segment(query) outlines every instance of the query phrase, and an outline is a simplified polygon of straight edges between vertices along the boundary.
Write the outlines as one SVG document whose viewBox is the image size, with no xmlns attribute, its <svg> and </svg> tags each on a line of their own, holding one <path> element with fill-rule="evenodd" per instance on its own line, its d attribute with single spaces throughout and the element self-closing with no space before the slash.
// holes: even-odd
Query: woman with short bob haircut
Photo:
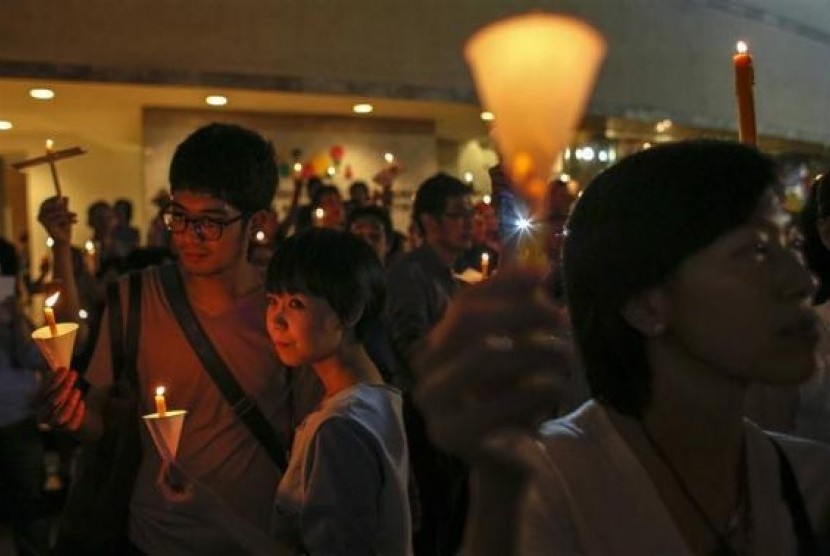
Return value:
<svg viewBox="0 0 830 556">
<path fill-rule="evenodd" d="M 277 538 L 290 541 L 305 554 L 382 554 L 405 556 L 411 554 L 411 532 L 408 495 L 408 455 L 401 410 L 402 398 L 399 390 L 385 384 L 379 371 L 366 352 L 363 343 L 383 312 L 386 292 L 384 271 L 375 253 L 364 240 L 346 232 L 317 227 L 288 238 L 276 250 L 267 270 L 266 287 L 268 296 L 267 327 L 279 359 L 295 372 L 314 372 L 324 388 L 323 401 L 297 426 L 288 467 L 280 482 L 276 498 L 275 527 Z"/>
<path fill-rule="evenodd" d="M 518 422 L 515 406 L 500 424 L 493 418 L 500 401 L 539 381 L 525 381 L 482 398 L 473 377 L 458 392 L 456 407 L 446 401 L 459 375 L 477 376 L 464 366 L 475 360 L 477 375 L 489 376 L 486 357 L 446 349 L 462 333 L 449 325 L 430 340 L 432 349 L 444 358 L 418 393 L 432 430 L 445 446 L 472 461 L 479 495 L 473 506 L 465 544 L 479 555 L 498 545 L 482 504 L 516 508 L 519 554 L 815 554 L 827 552 L 830 521 L 830 448 L 808 441 L 764 432 L 743 416 L 743 401 L 749 384 L 783 385 L 801 383 L 813 373 L 816 326 L 809 304 L 815 286 L 788 242 L 788 215 L 782 210 L 774 163 L 754 148 L 718 141 L 694 141 L 658 146 L 627 157 L 597 177 L 578 200 L 567 226 L 563 263 L 566 292 L 576 343 L 588 376 L 593 398 L 574 412 L 531 433 L 535 442 L 522 444 L 522 461 L 532 469 L 521 481 L 503 472 L 507 458 L 498 456 L 490 435 Z M 517 361 L 541 319 L 537 318 L 524 329 L 511 326 L 512 342 L 483 342 L 491 352 L 507 352 Z M 467 411 L 466 432 L 474 431 L 482 448 L 473 449 L 449 428 Z M 486 286 L 504 296 L 509 287 L 494 280 Z M 474 309 L 461 304 L 451 317 L 463 323 L 459 315 Z M 546 362 L 527 366 L 529 376 Z M 509 523 L 502 514 L 499 527 L 509 530 Z M 527 404 L 528 417 L 539 410 Z M 493 324 L 491 334 L 505 329 Z"/>
</svg>

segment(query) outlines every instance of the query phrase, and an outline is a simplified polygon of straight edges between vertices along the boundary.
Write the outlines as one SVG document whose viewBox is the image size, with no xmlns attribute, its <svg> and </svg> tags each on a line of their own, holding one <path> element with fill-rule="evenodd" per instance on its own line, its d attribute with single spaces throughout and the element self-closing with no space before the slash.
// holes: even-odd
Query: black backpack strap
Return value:
<svg viewBox="0 0 830 556">
<path fill-rule="evenodd" d="M 117 384 L 124 372 L 130 387 L 134 388 L 138 386 L 136 363 L 138 342 L 140 330 L 142 276 L 140 272 L 134 272 L 128 276 L 128 290 L 127 323 L 126 334 L 122 334 L 123 328 L 123 317 L 119 281 L 110 282 L 107 286 L 107 305 L 109 312 L 108 320 L 110 338 L 111 360 L 113 372 L 113 384 Z"/>
<path fill-rule="evenodd" d="M 790 513 L 797 541 L 797 555 L 802 556 L 810 556 L 819 555 L 818 542 L 808 515 L 801 491 L 794 472 L 789 460 L 781 447 L 774 439 L 770 438 L 778 456 L 781 488 L 781 493 Z"/>
<path fill-rule="evenodd" d="M 138 393 L 137 357 L 140 332 L 141 310 L 142 274 L 139 270 L 130 274 L 128 280 L 128 307 L 126 333 L 124 339 L 124 371 L 129 384 Z"/>
<path fill-rule="evenodd" d="M 177 267 L 173 264 L 159 268 L 159 273 L 164 292 L 170 306 L 181 328 L 197 356 L 227 402 L 253 435 L 261 444 L 281 471 L 285 470 L 287 464 L 285 449 L 277 434 L 252 397 L 247 395 L 222 359 L 205 333 L 188 301 Z"/>
</svg>

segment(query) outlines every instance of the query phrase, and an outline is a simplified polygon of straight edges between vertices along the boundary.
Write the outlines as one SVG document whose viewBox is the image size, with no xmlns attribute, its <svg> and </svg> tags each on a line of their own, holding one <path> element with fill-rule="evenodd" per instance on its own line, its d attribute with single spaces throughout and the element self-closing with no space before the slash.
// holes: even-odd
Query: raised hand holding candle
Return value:
<svg viewBox="0 0 830 556">
<path fill-rule="evenodd" d="M 489 268 L 490 258 L 488 253 L 485 252 L 481 254 L 480 268 L 482 276 L 482 280 L 487 280 L 489 273 Z"/>
<path fill-rule="evenodd" d="M 56 292 L 46 299 L 44 305 L 44 315 L 45 323 L 49 328 L 51 336 L 54 337 L 58 335 L 58 331 L 53 308 L 61 292 Z"/>
<path fill-rule="evenodd" d="M 752 58 L 748 51 L 747 43 L 739 40 L 736 46 L 736 53 L 733 57 L 733 64 L 735 75 L 735 87 L 737 102 L 739 130 L 739 139 L 742 144 L 757 145 L 756 125 L 753 90 L 754 82 L 754 72 Z"/>
<path fill-rule="evenodd" d="M 585 22 L 569 16 L 538 12 L 512 17 L 492 24 L 475 33 L 466 43 L 464 51 L 483 108 L 495 114 L 496 124 L 491 131 L 511 183 L 528 204 L 533 217 L 540 223 L 544 222 L 549 179 L 556 156 L 565 147 L 583 115 L 601 62 L 605 54 L 605 41 L 598 31 Z M 544 225 L 536 225 L 528 243 L 529 262 L 542 257 L 545 234 Z"/>
<path fill-rule="evenodd" d="M 165 387 L 161 386 L 156 388 L 155 394 L 155 398 L 156 412 L 159 417 L 164 417 L 167 412 L 166 405 L 166 401 L 164 396 L 165 392 Z"/>
</svg>

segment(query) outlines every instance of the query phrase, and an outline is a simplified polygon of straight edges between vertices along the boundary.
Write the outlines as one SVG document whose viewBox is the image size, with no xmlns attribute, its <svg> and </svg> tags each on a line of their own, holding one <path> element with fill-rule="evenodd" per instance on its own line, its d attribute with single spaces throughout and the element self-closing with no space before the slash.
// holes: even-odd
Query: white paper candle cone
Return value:
<svg viewBox="0 0 830 556">
<path fill-rule="evenodd" d="M 52 370 L 55 371 L 60 368 L 69 368 L 74 348 L 77 331 L 79 327 L 77 323 L 56 323 L 58 334 L 52 337 L 51 330 L 48 326 L 39 328 L 32 332 L 31 337 L 36 343 L 40 351 Z"/>
<path fill-rule="evenodd" d="M 184 420 L 187 410 L 175 410 L 173 411 L 167 411 L 164 416 L 160 416 L 156 413 L 145 415 L 143 417 L 156 447 L 162 458 L 169 461 L 176 457 Z"/>
<path fill-rule="evenodd" d="M 605 41 L 599 32 L 585 22 L 569 16 L 541 13 L 532 13 L 499 21 L 480 30 L 469 39 L 464 50 L 483 108 L 493 113 L 495 118 L 492 134 L 512 182 L 535 209 L 544 199 L 552 166 L 558 153 L 564 148 L 579 123 L 592 90 L 598 69 L 605 54 Z"/>
</svg>

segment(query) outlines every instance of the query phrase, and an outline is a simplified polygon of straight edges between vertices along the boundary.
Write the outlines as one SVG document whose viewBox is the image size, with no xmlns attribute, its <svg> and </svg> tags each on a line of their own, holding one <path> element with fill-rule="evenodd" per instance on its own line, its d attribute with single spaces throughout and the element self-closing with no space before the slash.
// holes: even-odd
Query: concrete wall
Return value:
<svg viewBox="0 0 830 556">
<path fill-rule="evenodd" d="M 501 16 L 530 9 L 547 9 L 575 13 L 596 24 L 609 39 L 610 53 L 591 108 L 593 113 L 644 118 L 670 117 L 683 124 L 727 129 L 735 125 L 730 58 L 736 39 L 747 38 L 756 57 L 758 127 L 760 133 L 830 143 L 830 72 L 826 71 L 830 50 L 830 11 L 822 0 L 627 0 L 535 0 L 340 0 L 196 0 L 12 0 L 4 3 L 0 29 L 0 73 L 157 82 L 221 84 L 331 93 L 359 93 L 415 98 L 473 99 L 472 89 L 460 52 L 464 39 L 479 26 Z"/>
</svg>

